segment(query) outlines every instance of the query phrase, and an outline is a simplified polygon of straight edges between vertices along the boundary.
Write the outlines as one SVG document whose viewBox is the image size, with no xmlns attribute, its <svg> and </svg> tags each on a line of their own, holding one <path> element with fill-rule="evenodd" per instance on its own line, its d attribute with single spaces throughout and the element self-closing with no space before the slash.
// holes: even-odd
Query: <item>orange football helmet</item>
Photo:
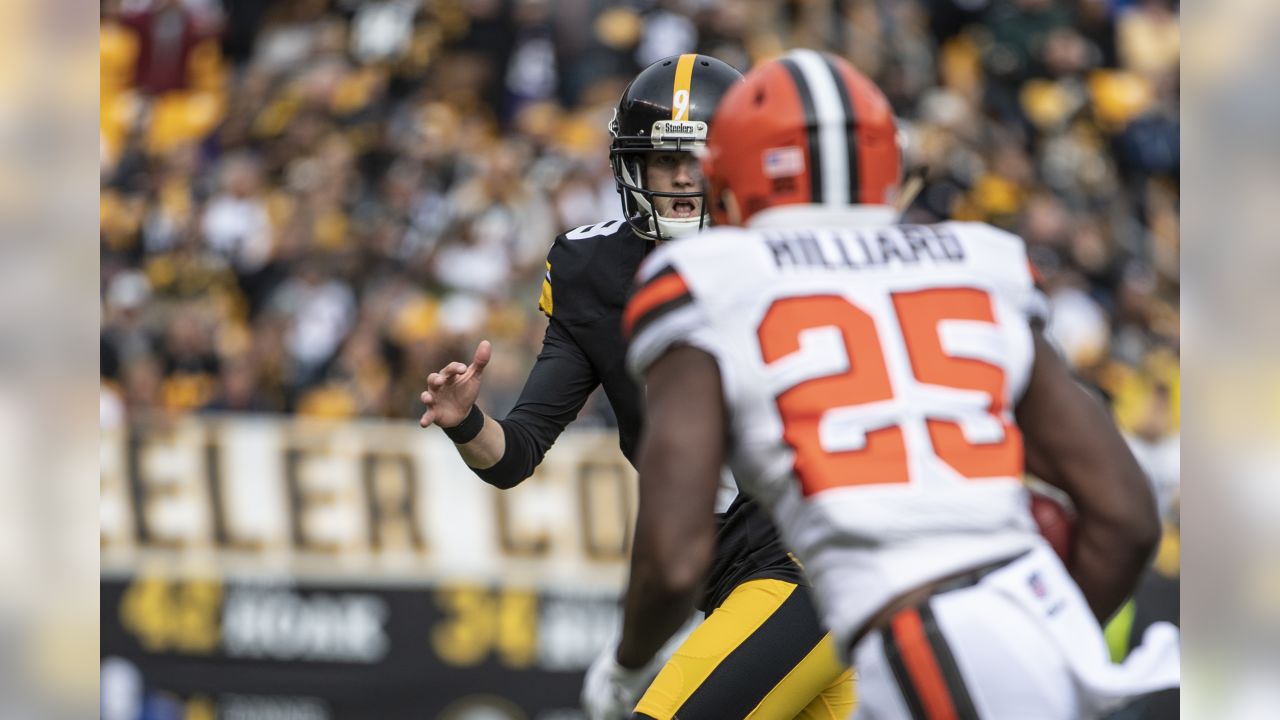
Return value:
<svg viewBox="0 0 1280 720">
<path fill-rule="evenodd" d="M 725 94 L 714 114 L 702 159 L 709 204 L 715 225 L 730 224 L 723 201 L 725 189 L 733 193 L 743 221 L 767 207 L 803 203 L 843 206 L 855 204 L 888 204 L 900 180 L 902 159 L 893 112 L 881 90 L 843 58 L 810 50 L 797 50 L 755 68 Z"/>
</svg>

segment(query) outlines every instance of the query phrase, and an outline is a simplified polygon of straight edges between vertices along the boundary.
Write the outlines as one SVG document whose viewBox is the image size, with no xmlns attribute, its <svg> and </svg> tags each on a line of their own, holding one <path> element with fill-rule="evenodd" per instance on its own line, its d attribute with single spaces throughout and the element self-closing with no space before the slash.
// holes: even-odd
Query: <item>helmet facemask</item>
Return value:
<svg viewBox="0 0 1280 720">
<path fill-rule="evenodd" d="M 661 241 L 692 235 L 709 226 L 711 221 L 704 192 L 699 181 L 696 189 L 688 191 L 659 191 L 648 188 L 647 165 L 650 156 L 660 153 L 691 153 L 705 145 L 706 123 L 682 121 L 656 121 L 651 135 L 619 136 L 615 111 L 615 119 L 610 125 L 610 131 L 614 138 L 610 153 L 615 178 L 628 222 L 637 233 L 646 238 Z M 687 199 L 698 203 L 698 215 L 686 218 L 664 217 L 656 209 L 655 198 Z"/>
</svg>

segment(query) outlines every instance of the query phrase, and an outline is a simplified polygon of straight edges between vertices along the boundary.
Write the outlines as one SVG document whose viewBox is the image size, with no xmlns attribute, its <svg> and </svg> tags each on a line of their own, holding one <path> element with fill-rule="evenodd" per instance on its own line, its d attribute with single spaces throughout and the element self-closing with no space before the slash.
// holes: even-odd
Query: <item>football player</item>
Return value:
<svg viewBox="0 0 1280 720">
<path fill-rule="evenodd" d="M 617 417 L 622 453 L 633 462 L 641 423 L 642 393 L 626 371 L 621 318 L 630 284 L 642 259 L 659 243 L 692 234 L 709 225 L 697 162 L 690 151 L 705 144 L 711 112 L 725 91 L 742 77 L 734 68 L 706 55 L 687 54 L 658 61 L 641 72 L 624 91 L 611 126 L 611 162 L 627 219 L 576 228 L 554 239 L 539 305 L 549 320 L 541 352 L 513 410 L 502 421 L 484 415 L 475 402 L 492 347 L 482 341 L 470 366 L 457 361 L 428 377 L 421 426 L 441 426 L 479 478 L 500 488 L 511 488 L 528 477 L 595 388 L 602 385 Z M 843 717 L 853 705 L 852 673 L 840 663 L 830 638 L 817 617 L 801 567 L 787 554 L 766 514 L 727 481 L 718 492 L 714 558 L 698 580 L 704 589 L 696 604 L 707 616 L 663 667 L 619 667 L 612 646 L 591 666 L 584 689 L 584 704 L 591 718 L 626 717 L 697 719 Z"/>
<path fill-rule="evenodd" d="M 1111 665 L 1100 625 L 1131 593 L 1159 535 L 1155 504 L 1141 471 L 1101 404 L 1078 385 L 1038 330 L 1045 298 L 1036 290 L 1022 239 L 982 223 L 900 226 L 891 203 L 900 177 L 900 155 L 891 107 L 877 87 L 841 58 L 800 50 L 757 67 L 727 93 L 713 119 L 704 159 L 708 203 L 717 227 L 693 240 L 661 247 L 644 262 L 624 316 L 632 372 L 645 381 L 647 425 L 639 453 L 640 505 L 618 662 L 625 668 L 641 667 L 679 624 L 715 548 L 713 509 L 721 465 L 727 461 L 744 491 L 764 504 L 811 577 L 823 618 L 859 674 L 859 718 L 1072 718 L 1096 716 L 1141 693 L 1178 684 L 1177 631 L 1159 624 L 1123 665 Z M 1069 569 L 1036 530 L 1023 483 L 1025 440 L 1032 471 L 1069 494 L 1079 512 Z"/>
</svg>

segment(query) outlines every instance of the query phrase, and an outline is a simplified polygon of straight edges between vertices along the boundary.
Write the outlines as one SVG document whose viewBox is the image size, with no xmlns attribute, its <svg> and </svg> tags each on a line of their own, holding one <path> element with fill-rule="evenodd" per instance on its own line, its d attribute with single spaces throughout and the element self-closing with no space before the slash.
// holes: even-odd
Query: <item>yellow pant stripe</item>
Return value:
<svg viewBox="0 0 1280 720">
<path fill-rule="evenodd" d="M 735 589 L 718 609 L 694 630 L 659 673 L 634 710 L 660 720 L 671 718 L 687 698 L 705 681 L 721 662 L 760 627 L 786 600 L 797 587 L 793 584 L 778 580 L 766 579 L 747 582 Z"/>
<path fill-rule="evenodd" d="M 771 718 L 795 718 L 799 720 L 845 720 L 851 715 L 854 704 L 854 687 L 852 670 L 844 666 L 838 658 L 831 635 L 827 634 L 819 644 L 758 704 L 749 717 L 763 720 Z M 796 708 L 802 708 L 798 714 Z"/>
<path fill-rule="evenodd" d="M 844 720 L 853 710 L 853 687 L 851 671 L 840 662 L 829 633 L 825 634 L 808 600 L 793 583 L 763 578 L 739 584 L 710 616 L 691 633 L 668 661 L 634 710 L 639 714 L 659 720 L 726 720 L 751 719 Z"/>
</svg>

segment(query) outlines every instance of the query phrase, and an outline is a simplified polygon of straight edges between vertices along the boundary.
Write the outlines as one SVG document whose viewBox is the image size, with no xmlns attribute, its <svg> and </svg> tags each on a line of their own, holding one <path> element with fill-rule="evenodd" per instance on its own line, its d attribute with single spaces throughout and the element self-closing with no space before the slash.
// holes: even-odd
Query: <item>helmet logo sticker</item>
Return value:
<svg viewBox="0 0 1280 720">
<path fill-rule="evenodd" d="M 787 146 L 785 147 L 768 149 L 763 154 L 763 171 L 766 177 L 774 178 L 799 176 L 805 172 L 804 150 L 797 146 Z"/>
</svg>

